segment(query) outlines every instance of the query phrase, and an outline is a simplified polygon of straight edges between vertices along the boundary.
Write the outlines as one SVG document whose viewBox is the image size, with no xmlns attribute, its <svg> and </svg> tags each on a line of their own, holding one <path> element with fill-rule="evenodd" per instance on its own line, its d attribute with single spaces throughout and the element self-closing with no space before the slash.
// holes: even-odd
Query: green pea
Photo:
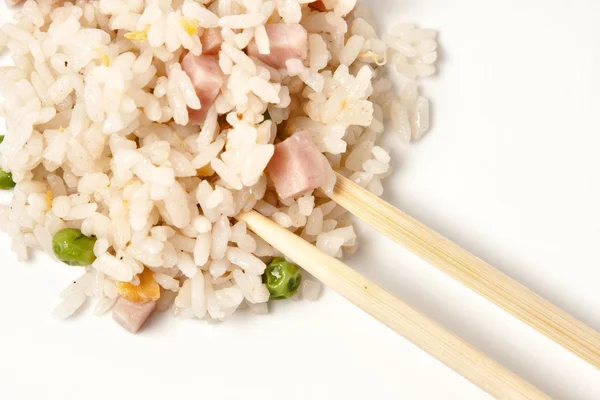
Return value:
<svg viewBox="0 0 600 400">
<path fill-rule="evenodd" d="M 5 170 L 0 169 L 0 190 L 8 190 L 14 188 L 16 184 L 13 180 L 12 177 L 12 173 L 4 171 Z"/>
<path fill-rule="evenodd" d="M 14 188 L 16 184 L 15 183 L 12 178 L 12 173 L 4 171 L 5 170 L 0 169 L 0 190 L 8 190 Z M 0 134 L 0 144 L 4 140 L 4 136 Z"/>
<path fill-rule="evenodd" d="M 96 258 L 93 251 L 94 245 L 97 239 L 94 236 L 90 237 L 83 235 L 81 231 L 77 229 L 67 228 L 56 233 L 53 238 L 52 244 L 53 250 L 58 259 L 64 263 L 71 266 L 86 266 L 92 264 Z"/>
<path fill-rule="evenodd" d="M 300 285 L 302 278 L 302 274 L 300 268 L 296 265 L 288 262 L 282 258 L 275 258 L 268 265 L 263 276 L 263 281 L 266 285 L 270 293 L 270 300 L 276 300 L 291 298 L 295 293 Z"/>
</svg>

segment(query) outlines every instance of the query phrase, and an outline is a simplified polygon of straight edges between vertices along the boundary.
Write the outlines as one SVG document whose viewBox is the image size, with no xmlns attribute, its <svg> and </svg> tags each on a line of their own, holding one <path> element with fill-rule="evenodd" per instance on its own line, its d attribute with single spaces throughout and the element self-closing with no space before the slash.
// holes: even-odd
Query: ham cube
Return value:
<svg viewBox="0 0 600 400">
<path fill-rule="evenodd" d="M 278 24 L 266 24 L 265 27 L 270 43 L 270 54 L 260 54 L 256 42 L 252 41 L 248 46 L 248 55 L 254 57 L 275 68 L 285 68 L 287 60 L 294 59 L 299 59 L 303 61 L 307 60 L 308 46 L 308 35 L 306 30 L 301 24 L 288 24 L 280 23 Z"/>
<path fill-rule="evenodd" d="M 299 197 L 320 187 L 328 185 L 331 181 L 335 182 L 335 176 L 333 170 L 326 157 L 322 154 L 314 143 L 311 134 L 305 131 L 299 131 L 286 140 L 276 145 L 274 154 L 268 165 L 266 170 L 274 184 L 278 194 L 284 199 Z"/>
<path fill-rule="evenodd" d="M 224 78 L 217 59 L 215 56 L 205 55 L 196 56 L 189 52 L 183 59 L 181 63 L 182 70 L 189 76 L 194 87 L 201 104 L 201 110 L 196 110 L 188 109 L 191 124 L 198 125 L 203 124 L 209 109 L 219 94 L 224 82 Z"/>
<path fill-rule="evenodd" d="M 201 37 L 200 36 L 202 47 L 202 55 L 213 55 L 217 54 L 220 50 L 223 42 L 224 41 L 222 37 L 220 28 L 208 28 L 204 30 L 204 31 Z"/>
<path fill-rule="evenodd" d="M 113 309 L 113 320 L 115 321 L 125 329 L 132 333 L 136 333 L 144 324 L 154 311 L 156 307 L 156 303 L 152 301 L 144 303 L 137 303 L 131 302 L 121 297 L 117 301 Z"/>
</svg>

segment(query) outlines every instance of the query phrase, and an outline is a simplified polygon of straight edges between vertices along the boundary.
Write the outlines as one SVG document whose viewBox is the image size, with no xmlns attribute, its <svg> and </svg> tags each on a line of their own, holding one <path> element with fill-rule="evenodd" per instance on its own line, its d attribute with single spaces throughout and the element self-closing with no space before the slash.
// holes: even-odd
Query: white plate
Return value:
<svg viewBox="0 0 600 400">
<path fill-rule="evenodd" d="M 566 2 L 540 0 L 496 2 L 469 0 L 371 0 L 377 14 L 388 28 L 395 19 L 439 29 L 443 53 L 440 76 L 425 83 L 425 92 L 433 101 L 434 129 L 425 140 L 411 148 L 395 150 L 397 172 L 387 183 L 387 199 L 600 330 L 600 271 L 597 251 L 600 247 L 600 138 L 597 117 L 600 104 L 600 24 L 600 3 L 590 0 Z M 488 395 L 328 290 L 318 302 L 278 302 L 267 317 L 242 315 L 217 326 L 160 315 L 140 334 L 132 337 L 107 318 L 92 317 L 89 309 L 65 323 L 50 318 L 59 291 L 78 272 L 39 256 L 25 266 L 17 263 L 4 236 L 0 248 L 3 255 L 0 297 L 0 399 L 176 399 L 180 398 L 265 400 L 286 399 L 487 399 Z M 362 249 L 349 263 L 558 399 L 600 399 L 600 372 L 369 229 L 361 225 Z M 0 4 L 0 21 L 8 18 L 4 4 Z"/>
</svg>

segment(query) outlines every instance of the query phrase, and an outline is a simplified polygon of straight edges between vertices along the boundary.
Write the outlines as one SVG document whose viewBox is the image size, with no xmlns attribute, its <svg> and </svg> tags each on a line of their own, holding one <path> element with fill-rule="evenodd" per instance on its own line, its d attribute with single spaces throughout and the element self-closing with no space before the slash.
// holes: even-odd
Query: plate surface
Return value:
<svg viewBox="0 0 600 400">
<path fill-rule="evenodd" d="M 592 0 L 565 2 L 536 0 L 487 3 L 474 0 L 369 0 L 383 25 L 390 28 L 394 21 L 413 22 L 439 30 L 443 54 L 438 77 L 424 82 L 425 93 L 433 101 L 433 130 L 423 141 L 407 149 L 393 142 L 396 172 L 386 183 L 386 198 L 594 327 L 600 330 L 600 264 L 597 253 L 600 246 L 600 139 L 597 116 L 600 103 L 600 3 Z M 107 318 L 92 317 L 89 308 L 66 323 L 49 317 L 60 291 L 78 272 L 37 256 L 28 264 L 18 265 L 5 236 L 0 236 L 2 287 L 0 294 L 0 399 L 171 399 L 184 398 L 266 400 L 335 399 L 488 399 L 485 393 L 328 290 L 318 302 L 279 302 L 268 316 L 240 315 L 222 324 L 211 325 L 164 315 L 154 319 L 141 335 L 131 336 Z M 394 244 L 361 225 L 362 249 L 347 262 L 547 392 L 556 399 L 600 399 L 600 372 Z M 9 13 L 0 1 L 0 21 L 8 20 Z"/>
</svg>

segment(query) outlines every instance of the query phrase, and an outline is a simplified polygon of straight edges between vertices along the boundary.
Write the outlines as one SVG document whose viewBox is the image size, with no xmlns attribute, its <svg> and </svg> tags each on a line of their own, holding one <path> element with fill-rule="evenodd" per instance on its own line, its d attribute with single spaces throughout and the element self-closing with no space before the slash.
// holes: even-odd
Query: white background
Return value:
<svg viewBox="0 0 600 400">
<path fill-rule="evenodd" d="M 600 140 L 598 120 L 600 101 L 600 2 L 592 0 L 554 1 L 402 0 L 370 1 L 387 27 L 394 21 L 417 21 L 423 26 L 439 29 L 443 51 L 440 76 L 425 83 L 425 92 L 433 100 L 434 130 L 413 148 L 395 150 L 397 172 L 387 183 L 387 199 L 599 330 L 600 270 L 597 252 L 600 247 Z M 92 318 L 89 309 L 65 323 L 50 319 L 59 292 L 78 272 L 39 256 L 26 265 L 18 264 L 2 237 L 2 287 L 0 291 L 0 399 L 174 399 L 178 398 L 231 399 L 486 399 L 488 395 L 328 290 L 317 303 L 278 302 L 269 316 L 242 315 L 216 326 L 161 315 L 137 336 L 128 335 L 108 318 Z M 348 262 L 557 399 L 600 399 L 600 372 L 379 235 L 361 225 L 362 250 Z M 8 17 L 0 1 L 0 20 Z"/>
</svg>

